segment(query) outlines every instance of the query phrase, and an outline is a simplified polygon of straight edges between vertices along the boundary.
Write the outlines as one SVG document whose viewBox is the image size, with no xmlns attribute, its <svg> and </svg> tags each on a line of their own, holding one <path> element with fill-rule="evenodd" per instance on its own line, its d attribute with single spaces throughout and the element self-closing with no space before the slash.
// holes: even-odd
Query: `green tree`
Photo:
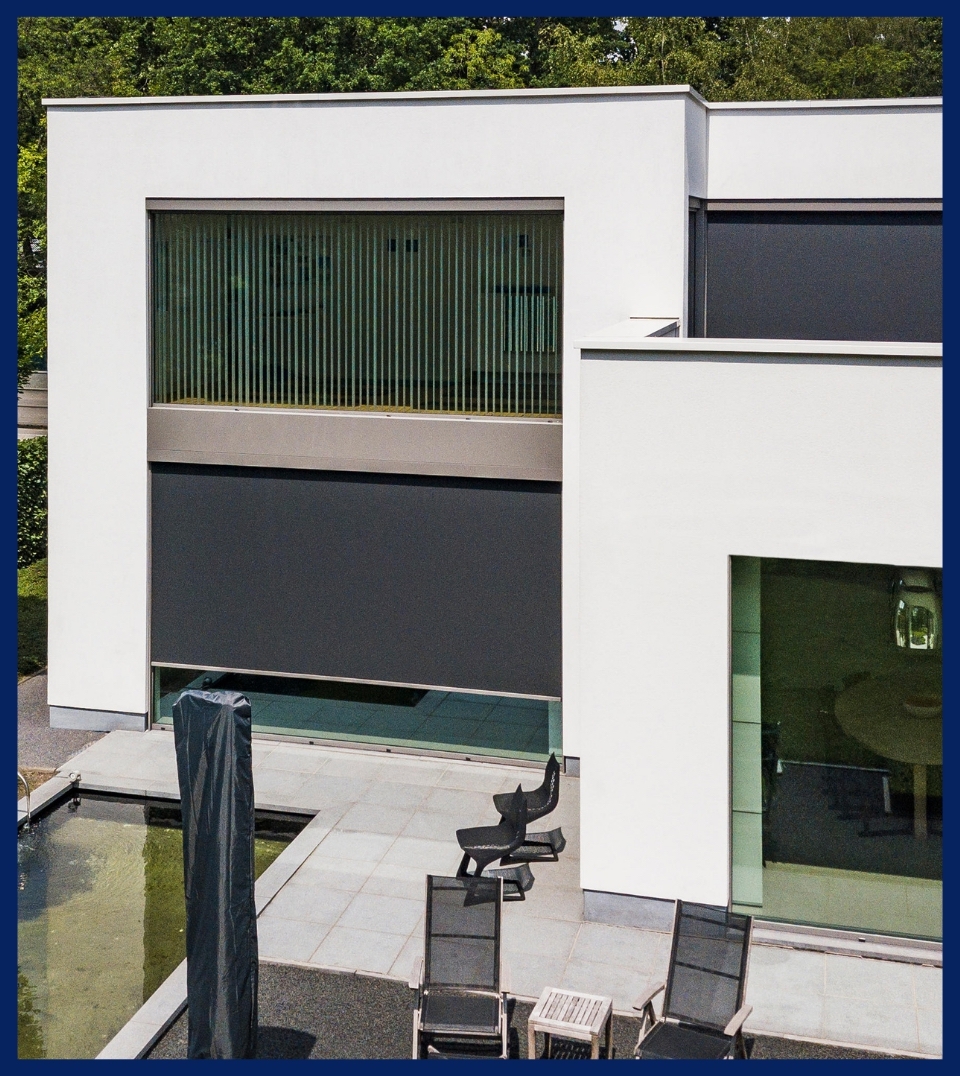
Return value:
<svg viewBox="0 0 960 1076">
<path fill-rule="evenodd" d="M 19 147 L 18 158 L 18 389 L 22 387 L 30 373 L 39 363 L 46 351 L 46 279 L 45 266 L 46 238 L 45 202 L 46 159 L 42 146 L 28 143 Z"/>
<path fill-rule="evenodd" d="M 47 548 L 47 436 L 40 436 L 17 441 L 18 491 L 18 568 L 28 567 L 46 556 Z"/>
<path fill-rule="evenodd" d="M 942 91 L 942 19 L 930 18 L 806 18 L 723 19 L 716 31 L 723 48 L 725 63 L 725 89 L 720 99 L 749 100 L 873 98 L 939 95 Z"/>
<path fill-rule="evenodd" d="M 540 55 L 545 58 L 536 72 L 539 85 L 690 85 L 708 100 L 790 100 L 939 95 L 942 91 L 942 20 L 937 18 L 762 18 L 636 17 L 609 21 L 618 29 L 615 39 L 595 28 L 574 30 L 560 23 L 547 23 L 540 28 Z"/>
</svg>

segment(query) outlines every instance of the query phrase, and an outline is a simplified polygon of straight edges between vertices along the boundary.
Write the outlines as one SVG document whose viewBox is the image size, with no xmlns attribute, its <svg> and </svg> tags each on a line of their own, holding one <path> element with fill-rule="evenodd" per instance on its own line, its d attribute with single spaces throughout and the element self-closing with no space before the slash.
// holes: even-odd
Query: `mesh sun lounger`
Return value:
<svg viewBox="0 0 960 1076">
<path fill-rule="evenodd" d="M 753 1008 L 743 1003 L 752 919 L 718 907 L 677 901 L 668 977 L 665 983 L 656 984 L 633 1005 L 643 1013 L 635 1055 L 639 1059 L 720 1059 L 734 1057 L 747 1058 L 741 1027 Z M 658 1020 L 653 1008 L 653 997 L 665 990 L 662 1014 Z"/>
<path fill-rule="evenodd" d="M 409 984 L 418 991 L 413 1020 L 413 1058 L 470 1057 L 507 1058 L 507 1023 L 504 988 L 501 979 L 501 921 L 503 882 L 501 878 L 427 876 L 424 957 Z"/>
</svg>

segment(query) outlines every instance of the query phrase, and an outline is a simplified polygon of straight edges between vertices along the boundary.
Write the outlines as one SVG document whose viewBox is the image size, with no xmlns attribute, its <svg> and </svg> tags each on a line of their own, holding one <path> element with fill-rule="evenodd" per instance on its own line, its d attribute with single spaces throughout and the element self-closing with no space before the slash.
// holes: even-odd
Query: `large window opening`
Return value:
<svg viewBox="0 0 960 1076">
<path fill-rule="evenodd" d="M 688 315 L 691 335 L 727 338 L 887 341 L 942 341 L 942 212 L 932 210 L 903 211 L 892 202 L 886 209 L 831 211 L 808 209 L 708 210 L 705 224 L 691 212 L 690 290 L 693 306 Z M 706 250 L 698 258 L 693 256 L 693 246 L 702 240 Z"/>
<path fill-rule="evenodd" d="M 172 726 L 172 708 L 181 691 L 188 688 L 240 691 L 250 699 L 254 732 L 320 741 L 381 745 L 420 751 L 483 757 L 490 756 L 545 761 L 551 752 L 562 755 L 560 701 L 285 676 L 164 667 L 154 667 L 153 722 L 162 726 Z"/>
<path fill-rule="evenodd" d="M 915 567 L 734 557 L 732 561 L 733 665 L 733 905 L 765 918 L 928 938 L 942 937 L 942 596 L 940 571 Z"/>
<path fill-rule="evenodd" d="M 152 217 L 153 402 L 162 403 L 381 410 L 555 417 L 561 412 L 562 212 L 378 213 L 155 211 Z"/>
</svg>

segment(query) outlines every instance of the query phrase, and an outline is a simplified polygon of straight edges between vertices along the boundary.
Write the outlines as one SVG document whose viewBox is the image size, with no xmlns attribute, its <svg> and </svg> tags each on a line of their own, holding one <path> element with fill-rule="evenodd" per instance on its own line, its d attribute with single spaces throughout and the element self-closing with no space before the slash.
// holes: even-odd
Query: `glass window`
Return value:
<svg viewBox="0 0 960 1076">
<path fill-rule="evenodd" d="M 942 724 L 941 573 L 936 570 L 876 565 L 737 557 L 732 563 L 733 653 L 733 827 L 733 904 L 765 918 L 929 938 L 942 937 Z"/>
<path fill-rule="evenodd" d="M 551 752 L 562 755 L 560 701 L 283 676 L 155 666 L 153 722 L 171 726 L 173 705 L 183 689 L 196 688 L 240 691 L 251 700 L 253 732 L 311 740 L 388 745 L 424 751 L 545 761 Z"/>
<path fill-rule="evenodd" d="M 545 416 L 560 414 L 562 259 L 562 213 L 462 213 L 156 212 L 152 219 L 153 339 L 153 398 L 156 403 L 210 404 Z"/>
</svg>

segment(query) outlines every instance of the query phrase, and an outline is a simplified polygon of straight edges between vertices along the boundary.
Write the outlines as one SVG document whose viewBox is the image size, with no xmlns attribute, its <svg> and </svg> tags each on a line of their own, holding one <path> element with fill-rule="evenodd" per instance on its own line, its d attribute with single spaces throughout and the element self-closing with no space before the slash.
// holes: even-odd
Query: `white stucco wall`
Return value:
<svg viewBox="0 0 960 1076">
<path fill-rule="evenodd" d="M 830 346 L 804 341 L 805 358 L 739 362 L 731 351 L 715 362 L 709 348 L 745 346 L 739 341 L 648 341 L 643 359 L 585 359 L 581 364 L 581 788 L 582 886 L 587 889 L 726 904 L 729 884 L 729 556 L 734 555 L 937 566 L 941 565 L 941 370 L 910 359 L 876 358 L 868 364 L 822 363 L 808 353 Z"/>
<path fill-rule="evenodd" d="M 626 654 L 635 686 L 656 663 L 636 657 L 623 594 L 609 595 L 611 618 L 604 628 L 605 588 L 633 562 L 624 537 L 598 535 L 595 510 L 623 476 L 622 514 L 641 513 L 652 554 L 664 557 L 653 585 L 684 559 L 680 505 L 665 514 L 662 528 L 648 504 L 626 505 L 636 486 L 628 461 L 615 460 L 607 477 L 581 494 L 580 471 L 620 445 L 595 427 L 596 396 L 583 401 L 588 444 L 581 444 L 581 368 L 576 340 L 627 317 L 682 318 L 686 296 L 687 198 L 935 198 L 939 193 L 939 108 L 928 104 L 709 108 L 681 87 L 636 89 L 351 96 L 64 103 L 49 109 L 49 297 L 50 557 L 49 702 L 58 706 L 143 714 L 148 709 L 149 520 L 146 427 L 148 371 L 146 199 L 151 198 L 562 198 L 565 206 L 563 596 L 564 751 L 584 759 L 584 884 L 593 889 L 672 896 L 689 882 L 689 896 L 712 900 L 726 883 L 725 775 L 716 768 L 687 797 L 683 778 L 672 785 L 680 804 L 671 827 L 643 827 L 644 839 L 680 830 L 706 804 L 712 852 L 687 864 L 689 876 L 658 876 L 653 845 L 630 857 L 613 851 L 604 831 L 612 817 L 639 828 L 638 808 L 657 803 L 657 781 L 672 782 L 687 739 L 664 731 L 654 754 L 661 770 L 645 788 L 631 774 L 621 795 L 618 778 L 648 740 L 627 720 L 625 670 L 605 679 L 612 655 Z M 675 712 L 706 714 L 693 702 L 711 692 L 711 721 L 726 691 L 714 653 L 715 608 L 691 625 L 688 650 L 707 644 L 703 664 L 685 672 Z M 672 445 L 692 421 L 685 395 L 665 393 L 655 410 L 645 387 L 641 398 L 616 402 L 613 413 L 635 416 L 624 450 L 659 424 Z M 727 599 L 713 571 L 731 553 L 768 555 L 752 547 L 729 549 L 726 535 L 700 574 L 679 576 L 677 593 Z M 693 399 L 709 402 L 714 367 L 684 364 Z M 821 546 L 847 548 L 843 520 L 824 515 Z M 722 740 L 713 726 L 694 746 L 692 775 Z M 595 561 L 603 542 L 612 543 L 610 565 Z M 705 541 L 697 523 L 689 543 Z"/>
<path fill-rule="evenodd" d="M 49 109 L 49 167 L 50 570 L 49 701 L 57 706 L 144 713 L 148 698 L 148 533 L 146 411 L 148 400 L 146 198 L 171 198 L 563 198 L 565 207 L 564 411 L 577 415 L 580 367 L 571 340 L 630 315 L 677 316 L 683 311 L 686 210 L 684 120 L 689 93 L 645 88 L 636 91 L 336 96 L 297 100 L 82 104 Z M 577 424 L 564 423 L 564 502 L 565 750 L 579 755 L 577 708 Z"/>
<path fill-rule="evenodd" d="M 771 103 L 754 105 L 714 104 L 708 111 L 709 199 L 934 199 L 942 197 L 942 108 L 939 98 L 888 101 Z"/>
</svg>

